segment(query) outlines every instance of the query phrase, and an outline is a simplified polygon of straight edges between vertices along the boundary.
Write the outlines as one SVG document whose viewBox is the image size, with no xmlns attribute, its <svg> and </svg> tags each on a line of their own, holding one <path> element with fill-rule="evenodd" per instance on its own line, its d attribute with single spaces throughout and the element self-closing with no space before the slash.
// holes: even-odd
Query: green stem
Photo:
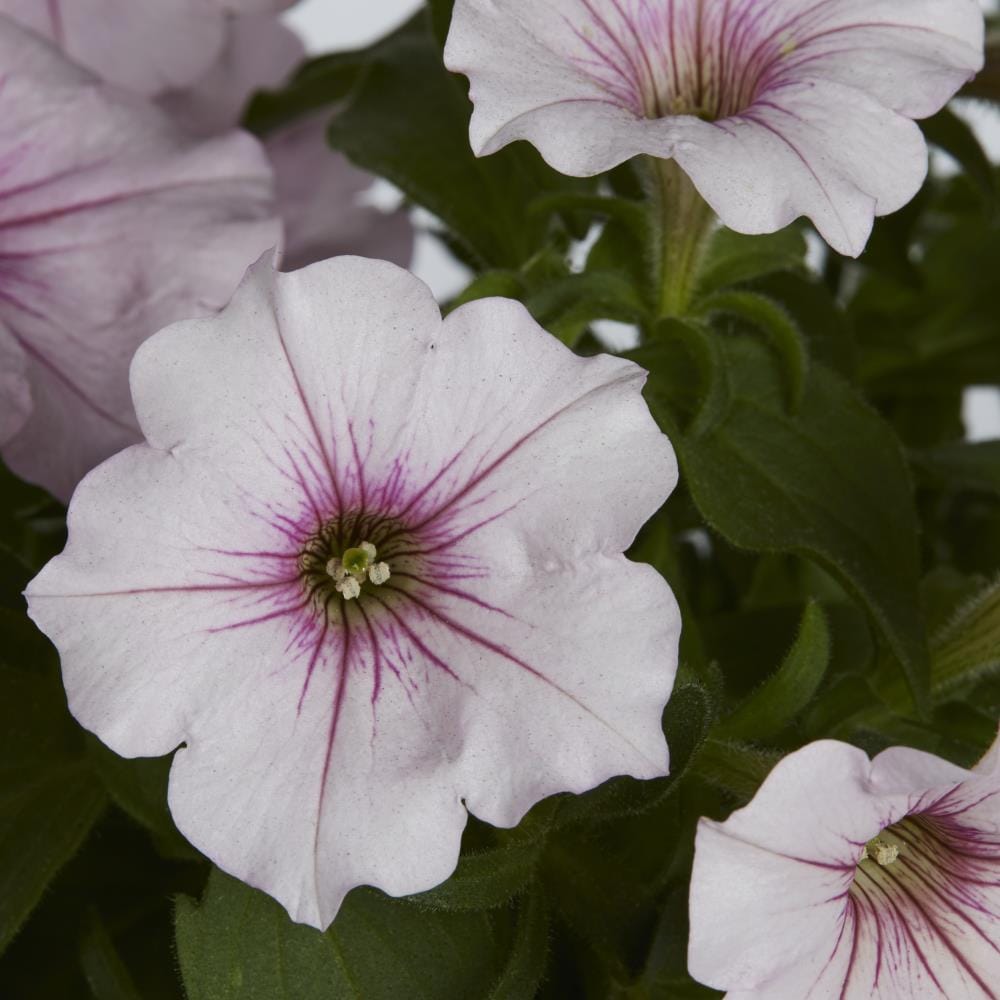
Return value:
<svg viewBox="0 0 1000 1000">
<path fill-rule="evenodd" d="M 683 170 L 672 160 L 648 158 L 648 184 L 652 213 L 652 244 L 655 282 L 658 289 L 658 317 L 678 317 L 686 314 L 691 303 L 708 242 L 714 226 L 715 215 Z"/>
</svg>

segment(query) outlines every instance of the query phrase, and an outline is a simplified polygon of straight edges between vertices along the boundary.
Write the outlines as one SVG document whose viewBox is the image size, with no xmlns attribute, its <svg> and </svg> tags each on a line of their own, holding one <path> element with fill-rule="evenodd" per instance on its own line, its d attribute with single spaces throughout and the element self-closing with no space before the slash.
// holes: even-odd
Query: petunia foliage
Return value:
<svg viewBox="0 0 1000 1000">
<path fill-rule="evenodd" d="M 1000 984 L 1000 427 L 994 414 L 1000 380 L 1000 178 L 986 125 L 1000 105 L 1000 23 L 975 0 L 417 0 L 407 21 L 366 47 L 307 57 L 278 0 L 0 0 L 0 612 L 0 997 L 150 1000 L 990 1000 Z M 458 293 L 438 298 L 408 270 L 416 237 L 418 274 L 430 244 L 468 277 Z"/>
</svg>

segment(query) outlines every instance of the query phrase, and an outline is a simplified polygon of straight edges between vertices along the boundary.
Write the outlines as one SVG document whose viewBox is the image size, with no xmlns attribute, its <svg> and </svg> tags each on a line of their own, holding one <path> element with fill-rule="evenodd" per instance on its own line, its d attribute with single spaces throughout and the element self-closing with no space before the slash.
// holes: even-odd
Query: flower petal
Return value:
<svg viewBox="0 0 1000 1000">
<path fill-rule="evenodd" d="M 965 771 L 929 754 L 903 748 L 888 749 L 869 763 L 862 751 L 829 740 L 810 745 L 784 759 L 768 777 L 751 803 L 720 824 L 701 821 L 691 891 L 690 969 L 696 978 L 750 1000 L 784 997 L 894 1000 L 913 996 L 991 998 L 1000 949 L 1000 882 L 995 873 L 1000 850 L 1000 785 L 989 764 L 984 774 Z M 876 835 L 896 849 L 888 861 L 860 851 Z"/>
<path fill-rule="evenodd" d="M 220 52 L 208 71 L 186 88 L 169 92 L 160 97 L 160 104 L 189 129 L 201 135 L 210 135 L 236 126 L 248 101 L 255 91 L 279 87 L 305 58 L 305 48 L 298 36 L 273 15 L 258 14 L 233 17 L 227 22 L 225 40 Z"/>
<path fill-rule="evenodd" d="M 866 242 L 874 216 L 895 211 L 913 197 L 926 173 L 926 149 L 920 132 L 909 119 L 935 113 L 983 64 L 983 17 L 975 0 L 822 0 L 780 0 L 776 3 L 742 0 L 723 6 L 656 0 L 552 0 L 546 3 L 457 0 L 445 53 L 446 65 L 469 76 L 474 109 L 469 135 L 475 152 L 484 156 L 519 138 L 531 141 L 554 168 L 568 174 L 592 176 L 640 154 L 677 159 L 727 226 L 746 233 L 774 232 L 802 214 L 810 218 L 834 249 L 857 256 Z"/>
<path fill-rule="evenodd" d="M 19 431 L 27 419 L 32 406 L 30 386 L 26 377 L 27 361 L 22 350 L 0 321 L 0 445 L 4 444 Z"/>
<path fill-rule="evenodd" d="M 861 750 L 833 741 L 818 741 L 781 760 L 767 777 L 752 801 L 720 824 L 701 821 L 691 885 L 691 931 L 688 963 L 693 977 L 721 989 L 762 988 L 798 964 L 820 976 L 841 932 L 846 893 L 863 846 L 883 828 L 886 813 L 869 791 L 870 761 Z"/>
<path fill-rule="evenodd" d="M 775 6 L 786 20 L 789 44 L 795 46 L 782 66 L 782 75 L 831 80 L 861 90 L 888 108 L 911 118 L 924 118 L 937 112 L 983 65 L 984 25 L 981 5 L 975 0 L 847 0 L 817 5 L 810 0 L 780 0 Z"/>
<path fill-rule="evenodd" d="M 673 133 L 673 155 L 725 224 L 738 232 L 759 233 L 776 231 L 803 214 L 812 220 L 825 240 L 837 251 L 855 257 L 864 249 L 875 217 L 896 211 L 916 195 L 927 173 L 927 150 L 921 131 L 912 121 L 888 110 L 859 90 L 830 80 L 787 85 L 740 114 L 713 124 L 690 118 L 677 120 Z"/>
<path fill-rule="evenodd" d="M 330 257 L 348 254 L 386 260 L 405 266 L 412 257 L 415 233 L 406 208 L 386 213 L 362 201 L 362 195 L 373 185 L 374 177 L 353 166 L 347 158 L 331 149 L 325 141 L 326 116 L 309 117 L 277 130 L 264 139 L 275 172 L 278 206 L 286 231 L 283 268 L 293 270 Z"/>
<path fill-rule="evenodd" d="M 145 95 L 153 95 L 170 88 L 186 86 L 207 69 L 222 45 L 225 16 L 220 6 L 200 0 L 47 0 L 0 0 L 0 15 L 8 16 L 57 45 L 74 61 L 101 75 L 106 80 Z"/>
<path fill-rule="evenodd" d="M 641 370 L 619 359 L 578 359 L 536 325 L 522 306 L 499 300 L 476 303 L 443 320 L 427 287 L 390 263 L 344 257 L 281 276 L 261 260 L 219 318 L 178 324 L 145 343 L 131 371 L 138 416 L 149 442 L 114 457 L 84 479 L 69 506 L 69 544 L 28 587 L 30 613 L 59 647 L 70 706 L 75 716 L 123 755 L 162 753 L 183 741 L 172 771 L 169 802 L 180 828 L 221 867 L 277 896 L 296 919 L 326 927 L 349 888 L 367 881 L 397 895 L 431 887 L 453 870 L 467 805 L 495 823 L 513 824 L 537 798 L 565 788 L 580 792 L 617 773 L 662 775 L 668 761 L 659 719 L 675 673 L 679 616 L 667 586 L 651 568 L 632 565 L 620 553 L 675 481 L 674 456 L 641 401 Z M 391 526 L 376 537 L 393 573 L 346 598 L 331 590 L 318 602 L 308 584 L 308 543 L 342 512 L 368 523 L 375 514 Z M 406 557 L 391 528 L 427 551 Z M 363 538 L 337 538 L 337 553 Z"/>
<path fill-rule="evenodd" d="M 226 302 L 247 265 L 280 237 L 272 200 L 270 170 L 259 146 L 250 136 L 232 131 L 207 142 L 195 142 L 153 107 L 100 84 L 5 19 L 0 19 L 0 63 L 17 67 L 5 77 L 0 96 L 0 158 L 5 166 L 0 201 L 0 318 L 29 359 L 29 375 L 35 399 L 34 412 L 20 434 L 4 448 L 4 457 L 15 471 L 66 498 L 84 471 L 138 438 L 125 375 L 137 344 L 169 321 L 210 312 Z"/>
</svg>

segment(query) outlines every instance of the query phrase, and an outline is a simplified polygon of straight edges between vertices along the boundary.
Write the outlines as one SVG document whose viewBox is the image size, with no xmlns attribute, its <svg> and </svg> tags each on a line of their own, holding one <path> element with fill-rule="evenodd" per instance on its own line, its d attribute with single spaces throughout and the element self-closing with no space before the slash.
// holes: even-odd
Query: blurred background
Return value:
<svg viewBox="0 0 1000 1000">
<path fill-rule="evenodd" d="M 311 54 L 362 47 L 383 36 L 404 21 L 422 6 L 422 0 L 301 0 L 285 16 L 287 23 L 299 33 Z M 429 218 L 422 219 L 417 213 L 418 233 L 411 269 L 431 287 L 440 302 L 449 298 L 466 286 L 468 271 L 452 258 L 428 229 Z M 1000 438 L 1000 390 L 990 385 L 968 389 L 965 406 L 965 418 L 972 440 Z M 956 109 L 974 125 L 986 150 L 994 161 L 1000 160 L 1000 116 L 992 106 L 970 101 L 955 101 Z M 379 182 L 369 196 L 389 208 L 399 200 L 390 185 Z M 944 154 L 936 154 L 935 169 L 945 171 L 952 169 Z M 610 328 L 605 331 L 609 342 L 629 335 L 629 331 L 617 331 Z M 1000 0 L 979 0 L 986 11 L 997 11 Z M 617 342 L 608 346 L 625 346 Z"/>
</svg>

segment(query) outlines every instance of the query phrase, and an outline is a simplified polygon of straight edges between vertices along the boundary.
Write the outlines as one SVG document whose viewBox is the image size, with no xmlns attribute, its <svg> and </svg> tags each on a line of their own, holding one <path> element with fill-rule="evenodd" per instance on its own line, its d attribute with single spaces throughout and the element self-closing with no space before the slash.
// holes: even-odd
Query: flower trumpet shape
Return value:
<svg viewBox="0 0 1000 1000">
<path fill-rule="evenodd" d="M 140 437 L 128 392 L 127 369 L 137 344 L 168 323 L 224 306 L 247 268 L 261 252 L 280 241 L 280 227 L 273 213 L 272 173 L 262 150 L 251 136 L 233 131 L 197 142 L 149 103 L 98 81 L 33 34 L 0 15 L 0 352 L 8 355 L 0 381 L 0 439 L 4 459 L 15 472 L 65 499 L 86 470 Z"/>
<path fill-rule="evenodd" d="M 994 1000 L 1000 986 L 1000 740 L 971 772 L 922 751 L 890 748 L 871 760 L 861 750 L 832 740 L 814 743 L 782 760 L 772 771 L 750 804 L 722 823 L 700 821 L 691 887 L 690 972 L 695 978 L 745 1000 Z"/>
<path fill-rule="evenodd" d="M 500 298 L 469 303 L 443 319 L 426 285 L 392 264 L 344 256 L 284 275 L 259 262 L 227 308 L 215 318 L 175 325 L 144 344 L 131 368 L 135 405 L 147 441 L 107 461 L 82 481 L 69 508 L 69 545 L 27 589 L 31 615 L 60 650 L 70 709 L 79 721 L 124 756 L 175 754 L 169 784 L 169 804 L 179 828 L 220 867 L 280 899 L 294 919 L 325 928 L 350 887 L 369 882 L 396 896 L 427 889 L 449 876 L 455 865 L 467 810 L 493 824 L 511 827 L 538 800 L 559 790 L 584 791 L 618 773 L 650 778 L 668 770 L 660 718 L 676 669 L 679 618 L 670 590 L 655 570 L 622 557 L 641 524 L 660 506 L 675 484 L 676 462 L 641 397 L 642 369 L 609 356 L 581 360 L 539 328 L 520 304 Z"/>
<path fill-rule="evenodd" d="M 976 0 L 457 0 L 445 55 L 448 68 L 469 75 L 475 109 L 470 130 L 476 154 L 490 154 L 515 139 L 530 140 L 553 167 L 570 175 L 598 174 L 640 153 L 676 161 L 726 225 L 746 234 L 777 231 L 802 214 L 810 218 L 830 245 L 844 254 L 860 254 L 876 216 L 894 212 L 914 197 L 926 174 L 927 154 L 922 134 L 912 120 L 934 114 L 983 64 L 983 16 Z"/>
</svg>

